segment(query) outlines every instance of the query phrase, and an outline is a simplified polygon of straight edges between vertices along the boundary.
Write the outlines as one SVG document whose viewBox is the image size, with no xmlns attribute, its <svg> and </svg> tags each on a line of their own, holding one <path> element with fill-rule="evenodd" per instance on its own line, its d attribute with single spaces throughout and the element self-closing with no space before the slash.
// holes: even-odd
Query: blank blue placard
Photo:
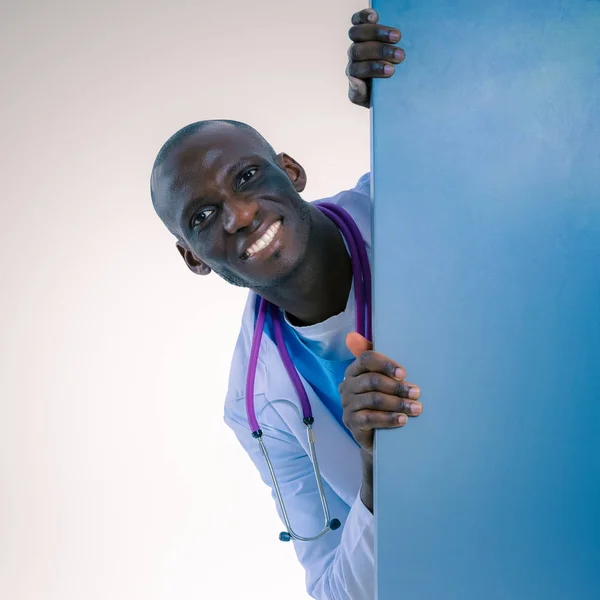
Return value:
<svg viewBox="0 0 600 600">
<path fill-rule="evenodd" d="M 374 81 L 372 118 L 374 218 L 374 338 L 376 348 L 406 366 L 409 380 L 421 386 L 424 414 L 400 430 L 376 433 L 377 600 L 600 600 L 600 2 L 588 0 L 374 0 L 381 23 L 401 28 L 407 57 L 391 81 Z"/>
</svg>

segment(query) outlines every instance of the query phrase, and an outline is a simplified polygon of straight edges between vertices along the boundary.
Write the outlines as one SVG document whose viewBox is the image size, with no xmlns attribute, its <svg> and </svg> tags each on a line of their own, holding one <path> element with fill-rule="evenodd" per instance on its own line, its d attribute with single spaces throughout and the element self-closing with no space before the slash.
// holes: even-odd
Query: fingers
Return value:
<svg viewBox="0 0 600 600">
<path fill-rule="evenodd" d="M 348 36 L 354 42 L 363 42 L 374 41 L 395 44 L 401 39 L 402 35 L 399 29 L 378 24 L 367 23 L 365 24 L 354 25 L 349 29 Z"/>
<path fill-rule="evenodd" d="M 422 413 L 422 404 L 377 391 L 373 391 L 360 394 L 348 394 L 350 404 L 344 404 L 344 396 L 342 400 L 344 405 L 343 422 L 352 433 L 361 447 L 369 448 L 372 443 L 372 430 L 380 428 L 396 428 L 404 426 L 407 422 L 409 417 L 416 417 Z"/>
<path fill-rule="evenodd" d="M 355 377 L 363 373 L 372 372 L 377 372 L 402 381 L 406 376 L 406 372 L 404 368 L 384 355 L 378 352 L 370 350 L 362 353 L 345 371 L 345 378 L 348 379 Z"/>
<path fill-rule="evenodd" d="M 346 71 L 346 76 L 361 79 L 370 79 L 376 77 L 391 77 L 394 73 L 395 69 L 394 65 L 403 62 L 407 56 L 404 50 L 392 44 L 370 39 L 366 41 L 362 41 L 351 44 L 348 50 L 348 56 L 349 60 Z M 374 32 L 376 31 L 369 26 L 361 25 L 361 28 L 368 27 L 370 28 L 363 37 L 368 38 L 369 31 Z"/>
<path fill-rule="evenodd" d="M 394 65 L 385 61 L 364 61 L 362 62 L 352 62 L 348 64 L 347 71 L 347 75 L 360 79 L 383 78 L 391 77 L 395 71 Z"/>
<path fill-rule="evenodd" d="M 381 60 L 392 63 L 398 64 L 404 60 L 406 55 L 404 50 L 394 45 L 371 41 L 356 43 L 350 45 L 348 52 L 348 57 L 350 62 Z"/>
<path fill-rule="evenodd" d="M 407 421 L 407 415 L 402 413 L 395 413 L 391 412 L 387 413 L 379 411 L 364 410 L 354 414 L 352 421 L 352 427 L 357 430 L 363 433 L 376 429 L 398 428 L 404 426 Z"/>
<path fill-rule="evenodd" d="M 394 64 L 398 64 L 404 61 L 406 55 L 403 49 L 377 42 L 367 42 L 358 44 L 352 44 L 348 51 L 349 60 L 346 70 L 346 76 L 358 79 L 366 79 L 376 77 L 389 77 L 394 74 L 395 69 Z"/>
<path fill-rule="evenodd" d="M 421 392 L 420 387 L 405 381 L 399 380 L 377 372 L 370 372 L 361 374 L 356 377 L 348 379 L 344 381 L 345 391 L 355 394 L 363 394 L 367 392 L 379 392 L 400 398 L 415 400 L 419 399 Z"/>
<path fill-rule="evenodd" d="M 365 23 L 377 23 L 379 17 L 376 11 L 371 8 L 367 8 L 360 11 L 354 14 L 353 15 L 351 20 L 353 25 L 357 25 Z"/>
<path fill-rule="evenodd" d="M 376 391 L 372 391 L 356 395 L 353 399 L 351 408 L 353 412 L 373 411 L 385 413 L 395 413 L 404 414 L 410 417 L 418 417 L 422 412 L 423 408 L 421 403 Z"/>
</svg>

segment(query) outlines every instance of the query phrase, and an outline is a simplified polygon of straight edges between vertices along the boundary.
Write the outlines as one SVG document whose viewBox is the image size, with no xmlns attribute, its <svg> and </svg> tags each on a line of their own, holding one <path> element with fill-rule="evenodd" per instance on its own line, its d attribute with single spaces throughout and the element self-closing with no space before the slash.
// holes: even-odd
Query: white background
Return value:
<svg viewBox="0 0 600 600">
<path fill-rule="evenodd" d="M 304 574 L 290 545 L 278 542 L 279 522 L 270 494 L 222 418 L 229 364 L 245 294 L 214 277 L 200 278 L 190 274 L 175 249 L 173 239 L 154 214 L 149 195 L 149 172 L 159 146 L 179 127 L 203 118 L 232 118 L 253 124 L 279 151 L 286 151 L 308 170 L 307 200 L 329 196 L 352 186 L 369 167 L 369 111 L 350 105 L 344 72 L 351 14 L 369 4 L 345 0 L 168 2 L 4 1 L 1 10 L 0 181 L 1 197 L 0 310 L 0 598 L 8 600 L 180 600 L 196 598 L 305 599 Z"/>
</svg>

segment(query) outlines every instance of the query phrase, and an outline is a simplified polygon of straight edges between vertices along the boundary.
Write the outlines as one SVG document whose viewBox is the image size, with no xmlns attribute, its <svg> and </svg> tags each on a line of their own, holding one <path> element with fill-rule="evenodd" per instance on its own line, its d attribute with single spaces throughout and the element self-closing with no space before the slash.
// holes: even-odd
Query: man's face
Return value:
<svg viewBox="0 0 600 600">
<path fill-rule="evenodd" d="M 270 157 L 252 132 L 228 124 L 216 123 L 207 126 L 182 142 L 152 174 L 152 184 L 157 212 L 170 231 L 179 238 L 178 248 L 190 268 L 196 273 L 207 274 L 211 269 L 232 284 L 257 290 L 279 285 L 290 278 L 304 257 L 310 234 L 310 208 L 298 194 L 304 189 L 306 178 L 303 168 L 287 155 L 278 155 L 276 160 Z"/>
</svg>

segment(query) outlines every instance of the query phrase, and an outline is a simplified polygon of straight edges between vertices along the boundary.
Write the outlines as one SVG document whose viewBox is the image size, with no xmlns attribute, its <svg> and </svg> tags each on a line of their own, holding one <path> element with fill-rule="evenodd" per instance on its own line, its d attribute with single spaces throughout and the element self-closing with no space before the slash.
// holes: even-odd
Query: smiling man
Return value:
<svg viewBox="0 0 600 600">
<path fill-rule="evenodd" d="M 300 196 L 307 182 L 304 168 L 286 153 L 276 153 L 269 143 L 250 126 L 236 121 L 218 120 L 193 123 L 174 134 L 159 151 L 151 176 L 151 192 L 155 210 L 177 240 L 176 247 L 190 270 L 200 276 L 214 272 L 230 283 L 250 290 L 232 363 L 224 417 L 255 464 L 264 482 L 271 487 L 281 519 L 289 517 L 291 528 L 281 534 L 282 541 L 292 538 L 296 553 L 306 572 L 307 590 L 312 597 L 324 600 L 370 600 L 374 597 L 373 429 L 400 427 L 421 412 L 420 388 L 405 381 L 406 373 L 398 363 L 374 351 L 366 339 L 354 332 L 355 314 L 352 248 L 332 218 L 315 204 L 304 201 Z M 399 30 L 379 25 L 376 13 L 368 8 L 352 16 L 348 69 L 350 101 L 369 108 L 370 86 L 372 77 L 390 77 L 405 53 L 394 45 L 400 38 Z M 368 173 L 352 188 L 326 200 L 345 210 L 354 223 L 371 261 L 371 205 Z M 313 418 L 303 419 L 297 386 L 281 352 L 276 323 L 281 325 L 281 338 L 312 409 Z M 263 336 L 259 328 L 261 298 L 273 308 L 266 316 Z M 248 406 L 252 406 L 261 430 L 249 425 Z M 317 440 L 318 473 L 311 452 L 313 435 Z M 334 520 L 324 517 L 323 497 Z M 280 487 L 275 487 L 266 451 Z M 246 375 L 255 371 L 255 379 L 250 386 Z"/>
<path fill-rule="evenodd" d="M 268 143 L 251 127 L 235 121 L 205 121 L 188 125 L 170 139 L 160 152 L 153 169 L 152 186 L 155 209 L 170 231 L 178 238 L 177 247 L 190 269 L 196 274 L 206 275 L 213 271 L 232 284 L 252 289 L 256 293 L 279 306 L 285 305 L 287 311 L 302 321 L 318 322 L 331 311 L 330 304 L 338 299 L 332 309 L 344 310 L 350 286 L 340 290 L 327 279 L 328 272 L 337 281 L 348 283 L 351 272 L 349 258 L 343 245 L 341 235 L 333 223 L 299 196 L 306 183 L 306 175 L 302 167 L 286 154 L 277 155 Z M 313 293 L 306 294 L 311 281 L 318 286 L 323 305 L 312 301 Z M 226 194 L 226 202 L 219 201 Z"/>
</svg>

